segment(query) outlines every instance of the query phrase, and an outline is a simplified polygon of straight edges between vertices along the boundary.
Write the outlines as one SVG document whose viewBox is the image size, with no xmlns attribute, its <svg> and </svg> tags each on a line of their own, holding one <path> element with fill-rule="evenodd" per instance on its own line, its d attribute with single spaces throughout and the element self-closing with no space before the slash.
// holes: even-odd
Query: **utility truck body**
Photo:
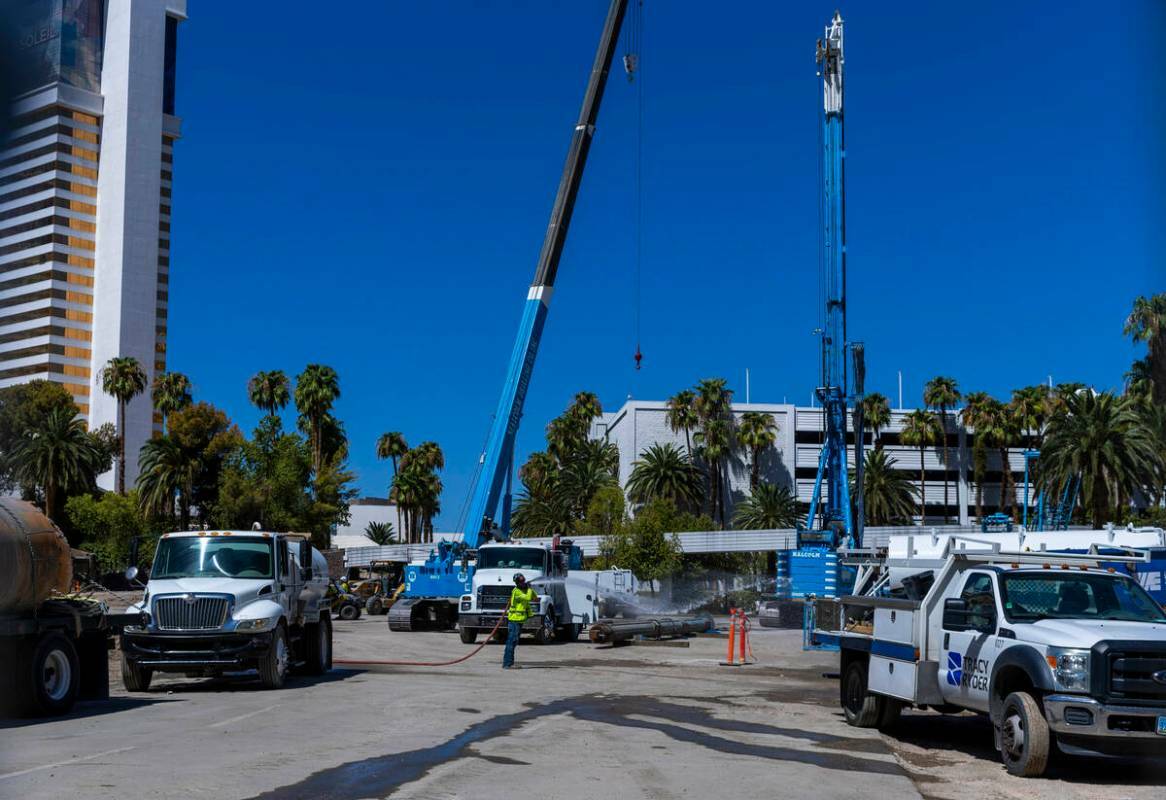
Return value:
<svg viewBox="0 0 1166 800">
<path fill-rule="evenodd" d="M 471 591 L 460 596 L 458 626 L 463 643 L 473 643 L 478 635 L 505 629 L 505 621 L 499 626 L 514 586 L 514 574 L 522 573 L 540 597 L 523 629 L 533 634 L 537 642 L 575 641 L 585 625 L 593 623 L 608 609 L 634 595 L 637 579 L 627 570 L 586 571 L 582 569 L 582 550 L 569 540 L 564 539 L 547 546 L 524 544 L 520 541 L 485 544 L 478 548 Z"/>
<path fill-rule="evenodd" d="M 144 598 L 128 610 L 141 616 L 140 624 L 126 627 L 121 637 L 123 682 L 128 691 L 147 691 L 154 672 L 176 672 L 208 677 L 255 668 L 266 688 L 281 688 L 290 669 L 299 668 L 310 674 L 322 674 L 331 668 L 332 633 L 327 592 L 328 576 L 326 559 L 303 535 L 255 531 L 201 531 L 164 534 L 160 539 Z"/>
<path fill-rule="evenodd" d="M 947 712 L 970 710 L 988 715 L 993 726 L 996 747 L 1010 773 L 1025 776 L 1042 775 L 1053 747 L 1074 755 L 1141 755 L 1166 758 L 1166 613 L 1135 579 L 1118 568 L 1147 565 L 1149 553 L 1126 550 L 1120 555 L 1104 543 L 1095 543 L 1088 553 L 1066 553 L 1047 550 L 1008 551 L 991 538 L 948 535 L 939 550 L 924 537 L 902 537 L 883 552 L 843 551 L 844 560 L 859 567 L 854 596 L 841 598 L 840 629 L 813 633 L 819 643 L 836 643 L 840 649 L 840 698 L 848 723 L 862 727 L 886 727 L 894 722 L 905 705 Z"/>
</svg>

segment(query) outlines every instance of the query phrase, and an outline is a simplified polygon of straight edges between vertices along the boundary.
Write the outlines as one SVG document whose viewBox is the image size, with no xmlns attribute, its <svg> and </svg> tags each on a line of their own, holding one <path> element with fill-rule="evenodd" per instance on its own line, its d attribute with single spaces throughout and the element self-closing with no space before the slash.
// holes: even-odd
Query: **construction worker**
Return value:
<svg viewBox="0 0 1166 800">
<path fill-rule="evenodd" d="M 515 585 L 507 606 L 508 634 L 503 657 L 502 669 L 521 668 L 514 663 L 515 652 L 524 623 L 530 618 L 532 606 L 538 604 L 538 596 L 533 588 L 529 586 L 524 575 L 520 573 L 514 573 L 513 580 Z"/>
</svg>

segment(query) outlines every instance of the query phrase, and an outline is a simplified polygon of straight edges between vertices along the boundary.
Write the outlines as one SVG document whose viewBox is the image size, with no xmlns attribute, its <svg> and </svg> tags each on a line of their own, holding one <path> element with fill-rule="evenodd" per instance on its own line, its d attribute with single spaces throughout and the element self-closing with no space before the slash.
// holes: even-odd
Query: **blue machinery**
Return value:
<svg viewBox="0 0 1166 800">
<path fill-rule="evenodd" d="M 1025 467 L 1023 509 L 1023 524 L 1027 530 L 1043 531 L 1048 530 L 1067 530 L 1080 493 L 1081 483 L 1080 474 L 1068 479 L 1060 489 L 1059 497 L 1054 496 L 1052 505 L 1045 501 L 1050 489 L 1041 489 L 1035 498 L 1036 506 L 1034 524 L 1029 528 L 1029 509 L 1030 463 L 1039 459 L 1040 451 L 1031 449 L 1024 452 Z"/>
<path fill-rule="evenodd" d="M 848 402 L 856 398 L 848 396 L 846 309 L 846 284 L 843 99 L 843 21 L 837 11 L 823 38 L 818 43 L 816 56 L 823 89 L 821 212 L 821 266 L 826 292 L 824 326 L 822 332 L 822 379 L 816 393 L 822 405 L 825 432 L 811 503 L 804 530 L 799 532 L 799 545 L 834 548 L 844 542 L 854 543 L 856 533 L 851 514 L 846 442 Z M 861 374 L 862 348 L 854 348 L 856 373 Z M 823 484 L 827 492 L 823 502 Z"/>
<path fill-rule="evenodd" d="M 509 535 L 515 439 L 548 311 L 554 283 L 593 136 L 599 109 L 629 0 L 612 0 L 568 151 L 533 282 L 527 293 L 524 310 L 502 389 L 468 507 L 462 544 L 451 547 L 443 542 L 424 564 L 410 564 L 406 569 L 406 588 L 401 599 L 390 609 L 389 624 L 393 631 L 451 627 L 457 618 L 456 600 L 470 588 L 473 575 L 468 553 L 493 535 L 505 540 Z M 499 529 L 497 534 L 492 534 L 495 521 Z M 496 517 L 501 499 L 501 519 Z"/>
</svg>

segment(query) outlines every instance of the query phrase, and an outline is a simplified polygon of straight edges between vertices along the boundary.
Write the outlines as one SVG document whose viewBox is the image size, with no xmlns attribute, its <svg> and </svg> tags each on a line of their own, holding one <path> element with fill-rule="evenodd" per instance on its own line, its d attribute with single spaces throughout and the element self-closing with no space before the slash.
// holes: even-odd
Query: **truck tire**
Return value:
<svg viewBox="0 0 1166 800">
<path fill-rule="evenodd" d="M 127 657 L 123 650 L 121 657 L 121 671 L 123 686 L 128 692 L 144 692 L 148 691 L 151 683 L 153 670 L 142 666 Z"/>
<path fill-rule="evenodd" d="M 854 659 L 847 667 L 840 680 L 841 703 L 847 723 L 854 727 L 865 728 L 873 728 L 878 727 L 884 713 L 884 697 L 868 692 L 868 670 L 866 662 Z"/>
<path fill-rule="evenodd" d="M 458 629 L 461 642 L 465 644 L 474 644 L 477 638 L 477 630 L 470 628 L 463 627 L 459 625 Z"/>
<path fill-rule="evenodd" d="M 365 609 L 369 615 L 380 615 L 385 613 L 384 602 L 383 598 L 378 595 L 374 595 L 367 600 Z"/>
<path fill-rule="evenodd" d="M 887 697 L 881 697 L 883 706 L 877 726 L 880 731 L 885 731 L 894 727 L 899 721 L 904 704 L 897 700 Z"/>
<path fill-rule="evenodd" d="M 285 628 L 281 623 L 273 632 L 271 643 L 267 653 L 263 656 L 258 665 L 258 672 L 262 685 L 267 689 L 281 689 L 286 681 L 290 659 L 290 655 Z"/>
<path fill-rule="evenodd" d="M 581 633 L 582 625 L 574 623 L 569 623 L 557 629 L 556 634 L 558 641 L 565 643 L 571 643 L 577 641 Z"/>
<path fill-rule="evenodd" d="M 554 641 L 555 637 L 555 627 L 554 622 L 553 609 L 549 609 L 547 613 L 543 616 L 541 624 L 535 634 L 535 642 L 540 645 L 547 645 Z"/>
<path fill-rule="evenodd" d="M 338 615 L 342 620 L 351 621 L 358 619 L 361 614 L 360 608 L 354 603 L 347 603 L 342 605 L 338 611 Z"/>
<path fill-rule="evenodd" d="M 1037 777 L 1045 773 L 1049 760 L 1051 739 L 1049 728 L 1042 710 L 1034 697 L 1026 692 L 1013 692 L 1006 697 L 1004 702 L 999 737 L 1001 757 L 1006 768 L 1010 774 L 1022 777 Z"/>
<path fill-rule="evenodd" d="M 32 649 L 31 667 L 33 708 L 35 712 L 45 715 L 66 713 L 73 705 L 77 696 L 81 678 L 77 651 L 73 642 L 62 634 L 51 633 L 42 637 Z"/>
<path fill-rule="evenodd" d="M 331 664 L 332 638 L 330 617 L 326 614 L 321 614 L 319 622 L 305 626 L 305 674 L 316 676 L 322 675 L 329 671 Z"/>
</svg>

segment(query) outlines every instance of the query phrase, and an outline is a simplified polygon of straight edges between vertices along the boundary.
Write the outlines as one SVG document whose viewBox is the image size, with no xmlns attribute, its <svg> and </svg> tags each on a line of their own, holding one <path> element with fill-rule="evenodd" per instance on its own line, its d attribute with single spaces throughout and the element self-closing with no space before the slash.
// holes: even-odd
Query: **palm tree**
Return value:
<svg viewBox="0 0 1166 800">
<path fill-rule="evenodd" d="M 339 380 L 336 371 L 329 366 L 317 364 L 308 364 L 304 371 L 297 377 L 294 392 L 294 400 L 297 410 L 306 420 L 313 459 L 313 470 L 319 475 L 324 460 L 323 425 L 325 416 L 329 414 L 334 403 L 340 396 Z"/>
<path fill-rule="evenodd" d="M 699 509 L 703 487 L 703 477 L 688 455 L 671 443 L 663 444 L 653 444 L 641 454 L 640 459 L 635 462 L 627 484 L 628 497 L 632 502 L 645 504 L 656 498 L 669 498 L 679 509 Z"/>
<path fill-rule="evenodd" d="M 103 391 L 117 400 L 117 427 L 119 439 L 118 452 L 118 463 L 116 475 L 116 492 L 125 495 L 125 414 L 128 403 L 136 396 L 144 392 L 147 384 L 147 375 L 136 358 L 116 356 L 110 359 L 101 371 L 100 375 Z"/>
<path fill-rule="evenodd" d="M 10 460 L 15 478 L 22 483 L 40 487 L 43 493 L 45 515 L 55 519 L 60 490 L 91 483 L 101 461 L 101 455 L 92 437 L 87 433 L 84 421 L 69 409 L 60 407 L 50 411 L 37 425 L 27 430 L 13 449 Z"/>
<path fill-rule="evenodd" d="M 761 484 L 753 488 L 749 496 L 742 500 L 734 511 L 733 520 L 734 528 L 740 530 L 766 530 L 792 528 L 796 525 L 799 517 L 797 499 L 789 488 L 783 485 Z"/>
<path fill-rule="evenodd" d="M 910 524 L 915 497 L 920 493 L 904 472 L 894 468 L 897 461 L 880 448 L 867 452 L 864 461 L 863 481 L 864 487 L 864 508 L 870 525 Z M 851 492 L 854 493 L 855 475 L 851 475 Z"/>
<path fill-rule="evenodd" d="M 738 426 L 737 433 L 738 442 L 750 451 L 751 457 L 751 469 L 750 484 L 751 490 L 755 490 L 759 484 L 760 478 L 760 457 L 763 451 L 770 447 L 775 443 L 777 435 L 777 425 L 772 415 L 766 413 L 754 411 L 748 411 L 743 414 Z"/>
<path fill-rule="evenodd" d="M 1050 390 L 1042 385 L 1035 385 L 1013 391 L 1010 403 L 1010 411 L 1016 426 L 1025 436 L 1025 446 L 1040 449 L 1043 429 L 1049 415 L 1051 394 Z"/>
<path fill-rule="evenodd" d="M 592 392 L 582 391 L 576 394 L 568 412 L 587 422 L 589 426 L 591 420 L 602 415 L 603 411 L 602 406 L 596 394 Z"/>
<path fill-rule="evenodd" d="M 163 429 L 165 429 L 166 421 L 170 414 L 188 407 L 192 403 L 191 388 L 191 382 L 187 376 L 178 372 L 161 373 L 156 376 L 151 388 L 151 397 L 155 410 L 163 416 Z"/>
<path fill-rule="evenodd" d="M 259 371 L 248 381 L 248 394 L 250 402 L 269 416 L 273 416 L 286 407 L 290 399 L 288 378 L 282 370 Z"/>
<path fill-rule="evenodd" d="M 889 425 L 891 420 L 891 410 L 887 396 L 880 393 L 874 392 L 864 396 L 862 401 L 863 409 L 863 423 L 873 431 L 874 449 L 881 449 L 881 431 Z"/>
<path fill-rule="evenodd" d="M 178 502 L 180 528 L 185 531 L 189 526 L 194 481 L 199 467 L 197 457 L 183 449 L 180 445 L 168 436 L 148 440 L 141 449 L 139 458 L 141 469 L 137 482 L 139 493 L 139 505 L 143 510 L 153 514 L 168 514 L 172 512 L 176 497 Z"/>
<path fill-rule="evenodd" d="M 1123 328 L 1123 334 L 1130 337 L 1136 342 L 1146 342 L 1148 349 L 1148 358 L 1152 380 L 1153 398 L 1156 403 L 1166 404 L 1166 291 L 1147 298 L 1141 296 L 1137 298 Z"/>
<path fill-rule="evenodd" d="M 731 454 L 735 439 L 731 421 L 723 418 L 713 418 L 702 423 L 702 428 L 693 436 L 697 443 L 696 454 L 706 464 L 709 487 L 709 504 L 711 516 L 723 526 L 725 522 L 726 508 L 724 497 L 725 482 L 723 473 L 724 466 Z"/>
<path fill-rule="evenodd" d="M 389 482 L 395 477 L 398 471 L 398 460 L 410 449 L 402 433 L 398 431 L 383 433 L 376 441 L 376 457 L 380 460 L 390 459 L 392 464 L 392 475 Z M 398 507 L 397 512 L 397 527 L 401 528 L 401 513 Z"/>
<path fill-rule="evenodd" d="M 949 522 L 949 470 L 947 438 L 948 426 L 947 421 L 947 410 L 958 402 L 961 396 L 954 378 L 943 376 L 937 376 L 926 383 L 924 390 L 924 402 L 928 407 L 935 408 L 939 413 L 939 434 L 941 441 L 941 458 L 943 466 L 944 480 L 944 522 Z"/>
<path fill-rule="evenodd" d="M 1000 498 L 998 511 L 1012 516 L 1015 506 L 1016 496 L 1015 483 L 1012 473 L 1009 454 L 1009 449 L 1015 441 L 1018 434 L 1018 429 L 1010 407 L 994 398 L 990 398 L 990 402 L 985 405 L 979 420 L 981 428 L 977 429 L 977 436 L 984 436 L 986 446 L 993 446 L 997 448 L 1001 465 Z"/>
<path fill-rule="evenodd" d="M 919 447 L 920 463 L 920 480 L 919 503 L 921 524 L 926 524 L 926 483 L 924 457 L 926 447 L 936 443 L 940 438 L 940 431 L 938 419 L 932 412 L 924 409 L 917 409 L 905 415 L 901 435 L 901 440 L 905 445 Z"/>
<path fill-rule="evenodd" d="M 1046 491 L 1054 491 L 1076 477 L 1080 477 L 1082 496 L 1088 505 L 1094 528 L 1102 528 L 1109 519 L 1111 508 L 1138 490 L 1150 491 L 1162 468 L 1162 458 L 1154 435 L 1139 414 L 1136 402 L 1108 393 L 1081 392 L 1068 399 L 1067 413 L 1051 420 L 1042 459 L 1045 463 L 1043 482 Z"/>
<path fill-rule="evenodd" d="M 396 540 L 392 523 L 388 521 L 384 522 L 374 521 L 370 521 L 366 526 L 364 533 L 373 543 L 382 546 L 393 544 Z"/>
<path fill-rule="evenodd" d="M 731 407 L 733 392 L 727 388 L 727 382 L 723 377 L 700 380 L 696 387 L 693 405 L 698 421 L 699 429 L 694 438 L 698 444 L 698 452 L 708 468 L 710 514 L 723 525 L 725 524 L 724 471 L 728 459 L 732 453 L 735 437 L 733 431 L 734 423 Z"/>
<path fill-rule="evenodd" d="M 672 433 L 684 432 L 686 445 L 686 451 L 691 458 L 692 452 L 690 433 L 700 423 L 695 408 L 695 393 L 690 390 L 684 390 L 669 398 L 667 405 L 666 420 Z"/>
<path fill-rule="evenodd" d="M 983 519 L 983 488 L 987 462 L 987 447 L 989 440 L 987 431 L 988 411 L 993 403 L 999 402 L 984 392 L 972 392 L 965 396 L 965 405 L 959 412 L 960 421 L 965 428 L 973 430 L 972 455 L 973 480 L 976 486 L 975 502 L 977 519 Z"/>
</svg>

